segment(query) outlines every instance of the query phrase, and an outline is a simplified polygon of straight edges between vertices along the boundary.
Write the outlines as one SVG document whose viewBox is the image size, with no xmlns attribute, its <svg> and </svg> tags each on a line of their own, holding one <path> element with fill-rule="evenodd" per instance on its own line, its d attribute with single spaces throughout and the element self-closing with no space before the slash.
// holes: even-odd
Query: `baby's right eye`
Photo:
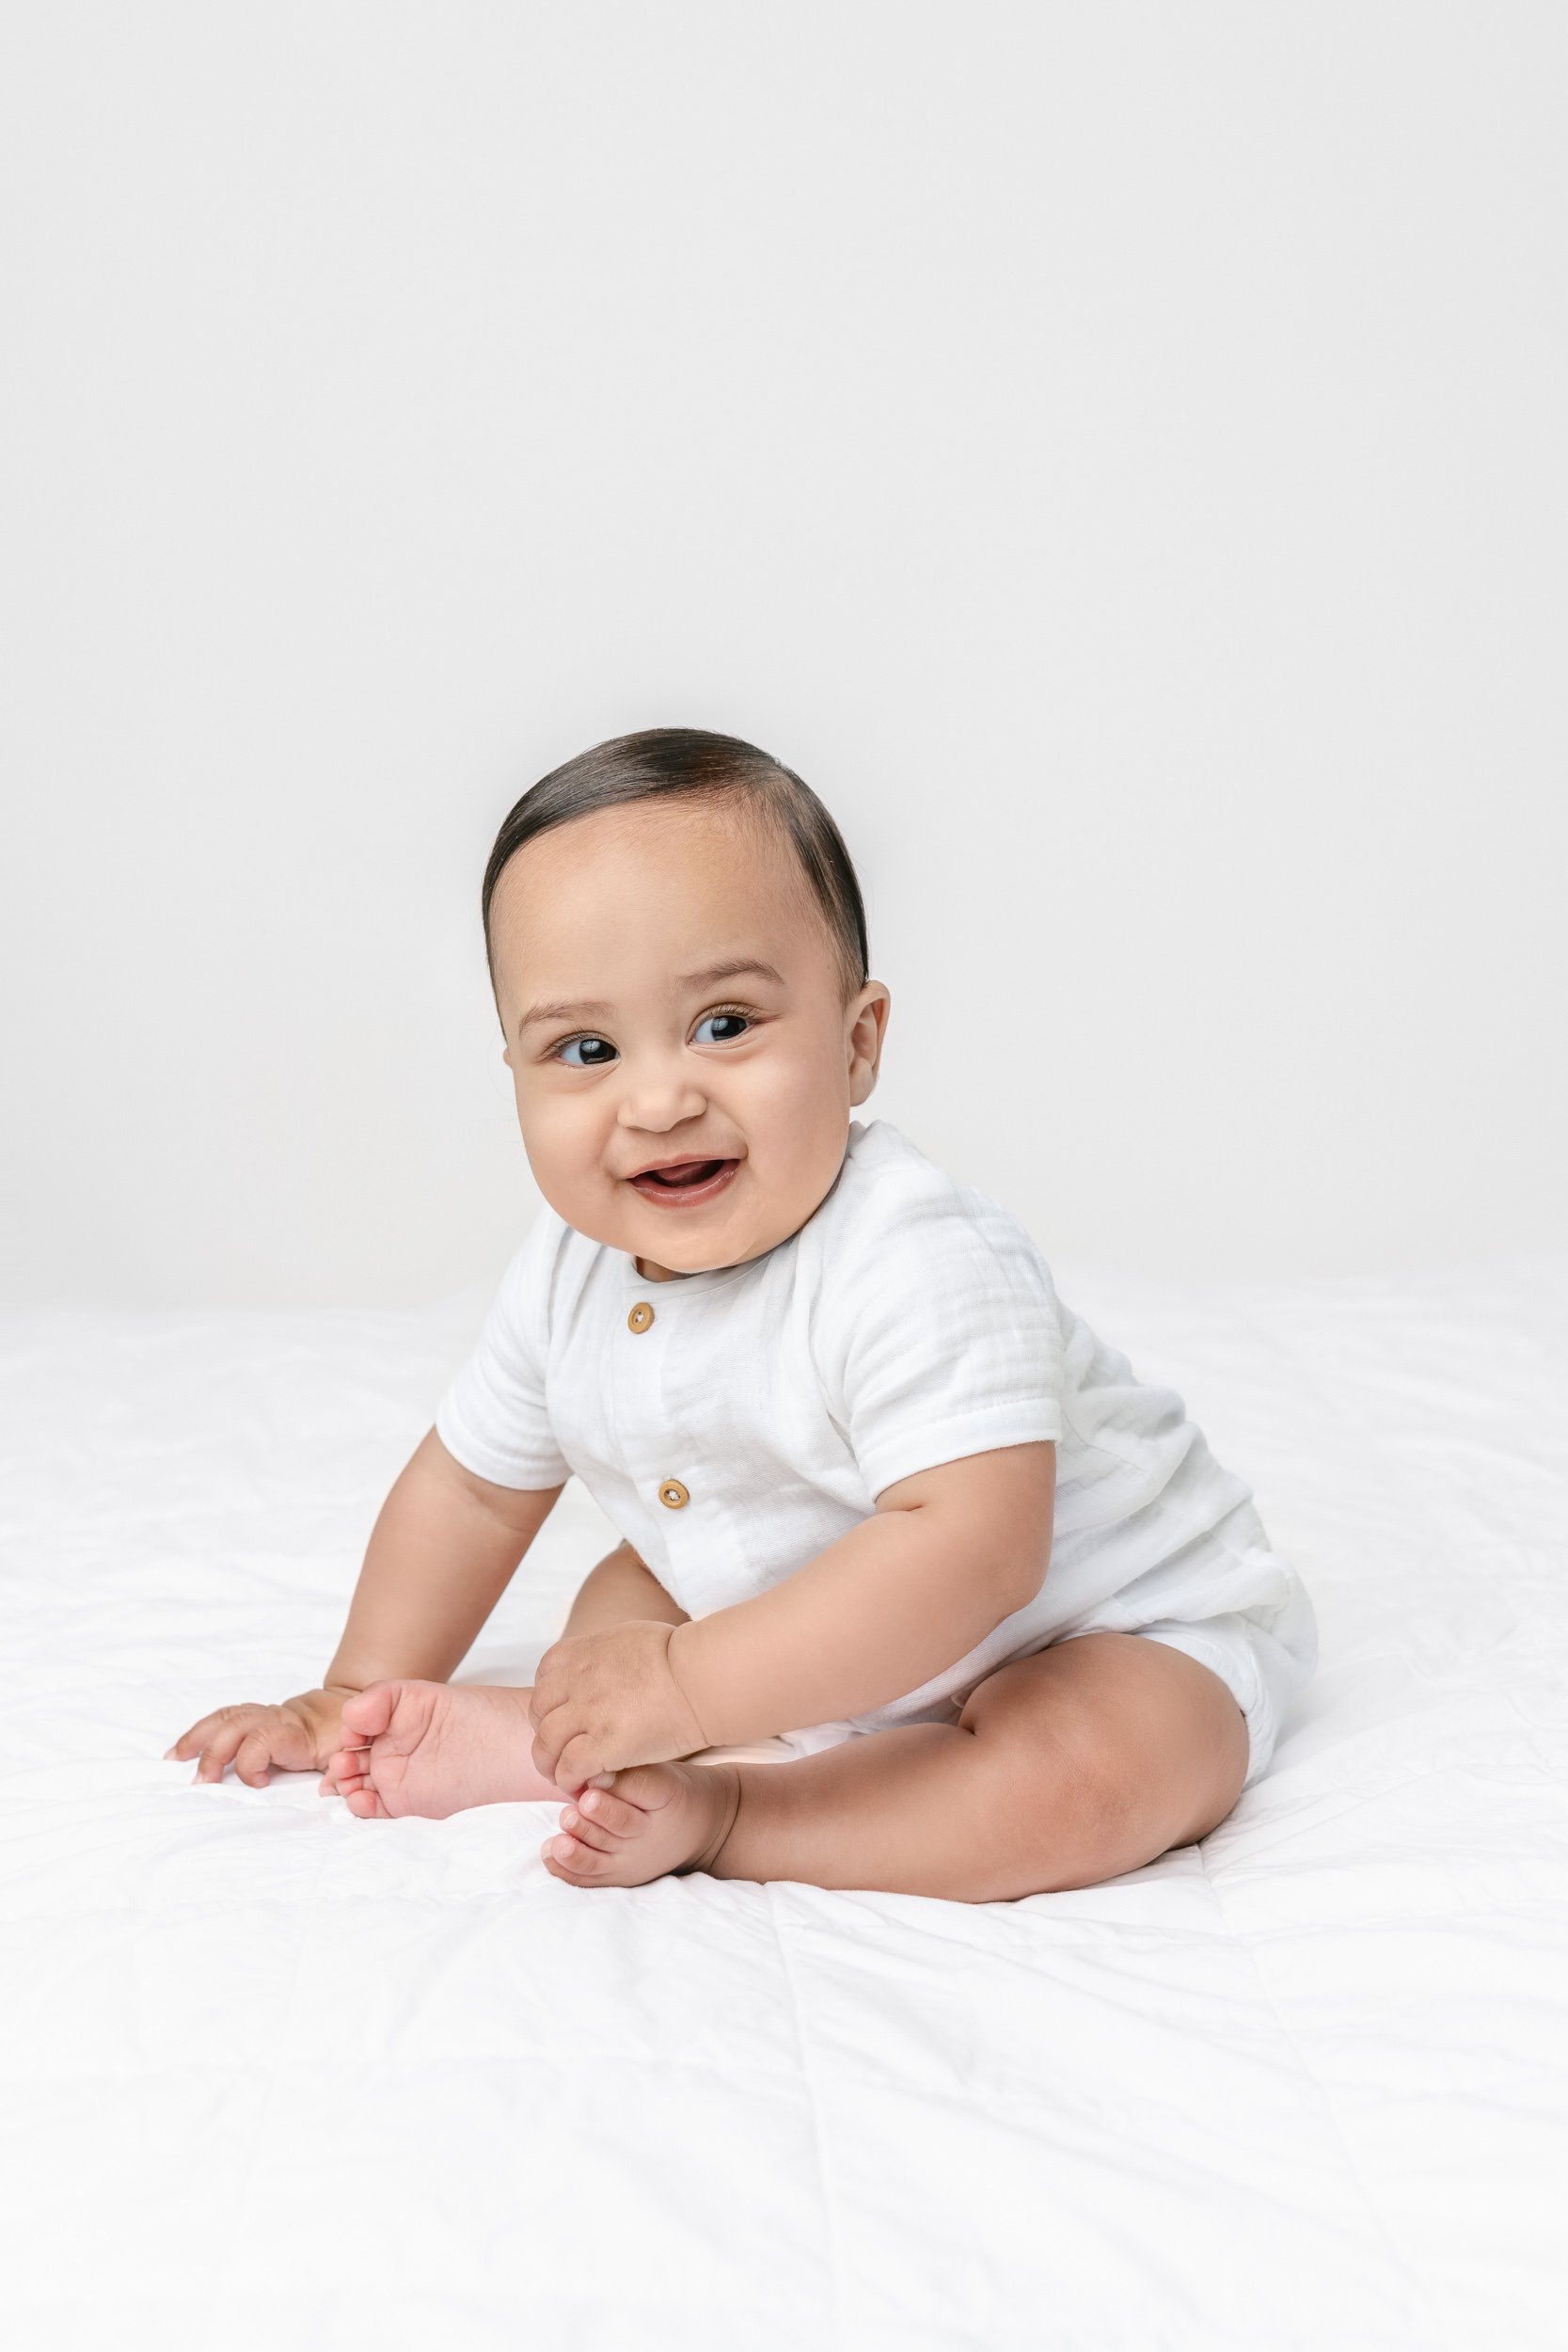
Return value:
<svg viewBox="0 0 1568 2352">
<path fill-rule="evenodd" d="M 594 1034 L 567 1039 L 555 1051 L 557 1057 L 572 1067 L 593 1068 L 605 1066 L 619 1057 L 610 1041 Z"/>
</svg>

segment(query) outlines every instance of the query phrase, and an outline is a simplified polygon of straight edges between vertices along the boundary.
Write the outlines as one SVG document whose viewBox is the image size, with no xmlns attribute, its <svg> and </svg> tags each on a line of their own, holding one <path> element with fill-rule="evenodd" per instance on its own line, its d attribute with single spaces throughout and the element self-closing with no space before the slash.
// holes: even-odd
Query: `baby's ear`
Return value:
<svg viewBox="0 0 1568 2352">
<path fill-rule="evenodd" d="M 863 1000 L 850 1030 L 849 1041 L 851 1056 L 851 1104 L 857 1107 L 868 1099 L 876 1085 L 891 1003 L 889 992 L 879 983 L 868 982 L 863 993 Z"/>
</svg>

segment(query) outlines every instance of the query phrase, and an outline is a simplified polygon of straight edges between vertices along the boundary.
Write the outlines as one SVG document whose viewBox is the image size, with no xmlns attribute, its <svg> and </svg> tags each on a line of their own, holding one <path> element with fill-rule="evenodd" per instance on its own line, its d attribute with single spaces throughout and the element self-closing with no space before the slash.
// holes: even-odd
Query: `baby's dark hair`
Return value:
<svg viewBox="0 0 1568 2352">
<path fill-rule="evenodd" d="M 487 957 L 491 957 L 490 916 L 493 896 L 504 866 L 527 843 L 573 819 L 614 807 L 653 801 L 738 801 L 786 837 L 831 932 L 842 969 L 847 1001 L 869 975 L 868 941 L 862 893 L 850 856 L 831 813 L 800 776 L 742 739 L 699 730 L 669 727 L 646 730 L 602 742 L 551 771 L 515 802 L 499 830 L 484 873 L 482 906 Z"/>
</svg>

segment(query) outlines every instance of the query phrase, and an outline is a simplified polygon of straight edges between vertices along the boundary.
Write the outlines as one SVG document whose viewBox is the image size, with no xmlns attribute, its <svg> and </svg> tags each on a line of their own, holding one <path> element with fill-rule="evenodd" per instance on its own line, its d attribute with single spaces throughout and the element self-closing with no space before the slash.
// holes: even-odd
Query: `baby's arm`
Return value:
<svg viewBox="0 0 1568 2352">
<path fill-rule="evenodd" d="M 327 1684 L 361 1689 L 377 1680 L 401 1677 L 446 1681 L 465 1658 L 562 1489 L 515 1489 L 496 1486 L 459 1464 L 433 1430 L 428 1432 L 391 1490 L 374 1526 L 341 1640 L 326 1676 Z"/>
<path fill-rule="evenodd" d="M 181 1761 L 198 1755 L 197 1781 L 218 1781 L 231 1760 L 241 1780 L 264 1787 L 269 1764 L 291 1770 L 321 1769 L 342 1744 L 341 1714 L 342 1700 L 378 1679 L 446 1680 L 463 1660 L 562 1489 L 512 1490 L 482 1479 L 459 1464 L 431 1430 L 391 1488 L 372 1531 L 342 1637 L 321 1688 L 277 1705 L 225 1707 L 195 1724 L 168 1753 Z"/>
<path fill-rule="evenodd" d="M 903 1479 L 878 1496 L 875 1513 L 793 1575 L 765 1593 L 676 1629 L 670 1641 L 670 1667 L 710 1744 L 729 1744 L 865 1712 L 914 1690 L 968 1653 L 1006 1618 L 1036 1597 L 1046 1573 L 1053 1533 L 1055 1444 L 1036 1442 L 966 1457 Z"/>
<path fill-rule="evenodd" d="M 1052 1541 L 1055 1466 L 1054 1443 L 1036 1442 L 964 1458 L 902 1480 L 878 1496 L 876 1513 L 772 1590 L 683 1625 L 633 1623 L 558 1643 L 541 1662 L 532 1700 L 535 1768 L 562 1788 L 575 1788 L 598 1773 L 864 1712 L 915 1689 L 966 1654 L 1040 1590 Z"/>
</svg>

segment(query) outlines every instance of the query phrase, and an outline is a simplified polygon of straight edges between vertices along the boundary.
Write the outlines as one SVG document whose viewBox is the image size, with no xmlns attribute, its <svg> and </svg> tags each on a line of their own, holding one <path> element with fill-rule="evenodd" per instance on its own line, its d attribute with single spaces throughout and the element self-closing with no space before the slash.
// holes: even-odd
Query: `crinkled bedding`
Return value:
<svg viewBox="0 0 1568 2352">
<path fill-rule="evenodd" d="M 490 1807 L 440 1822 L 359 1823 L 305 1776 L 196 1791 L 161 1752 L 198 1712 L 310 1683 L 330 1656 L 372 1512 L 478 1324 L 479 1295 L 421 1314 L 25 1315 L 0 1326 L 5 1605 L 0 2334 L 20 2352 L 90 2345 L 271 2352 L 281 2343 L 450 2352 L 749 2352 L 840 2346 L 885 2352 L 1543 2346 L 1566 2341 L 1568 1743 L 1568 1258 L 1423 1279 L 1217 1289 L 1061 1275 L 1063 1293 L 1148 1374 L 1172 1378 L 1312 1587 L 1323 1659 L 1265 1778 L 1211 1839 L 1107 1885 L 996 1907 L 686 1879 L 629 1892 L 568 1890 L 537 1862 L 548 1808 Z M 464 1674 L 522 1681 L 608 1531 L 572 1489 Z"/>
</svg>

